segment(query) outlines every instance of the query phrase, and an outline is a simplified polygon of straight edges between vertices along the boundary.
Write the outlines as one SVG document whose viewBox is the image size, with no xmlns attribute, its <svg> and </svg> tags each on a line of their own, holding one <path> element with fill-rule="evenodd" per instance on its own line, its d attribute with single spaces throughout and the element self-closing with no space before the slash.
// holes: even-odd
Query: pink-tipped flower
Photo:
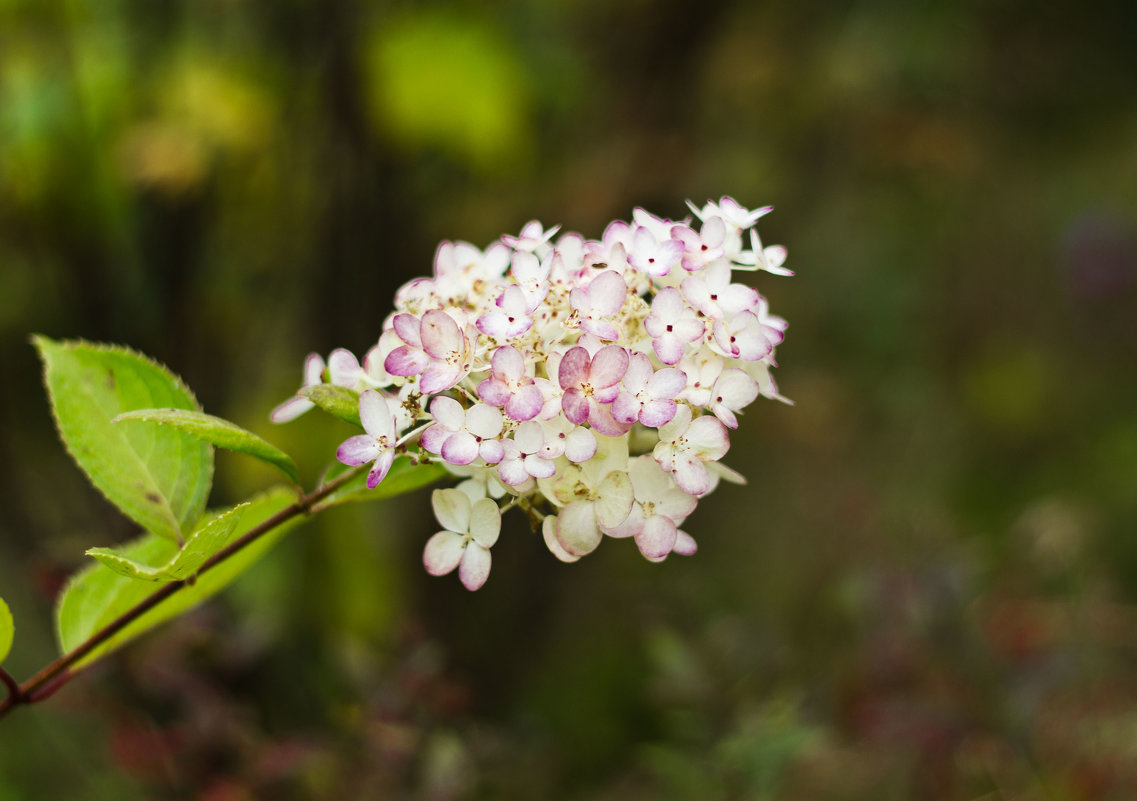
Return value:
<svg viewBox="0 0 1137 801">
<path fill-rule="evenodd" d="M 563 391 L 562 406 L 566 419 L 579 426 L 587 421 L 595 429 L 610 436 L 617 436 L 625 431 L 626 427 L 611 424 L 612 416 L 607 406 L 615 400 L 619 393 L 618 385 L 626 372 L 630 359 L 625 349 L 615 345 L 609 345 L 599 350 L 593 358 L 584 347 L 576 346 L 566 352 L 559 365 L 559 384 Z"/>
<path fill-rule="evenodd" d="M 533 252 L 545 247 L 561 226 L 556 225 L 546 231 L 538 220 L 532 220 L 524 226 L 519 236 L 503 235 L 500 240 L 510 247 L 520 251 Z"/>
<path fill-rule="evenodd" d="M 658 358 L 665 364 L 672 365 L 677 363 L 683 358 L 687 345 L 700 339 L 704 333 L 704 325 L 687 304 L 678 290 L 672 287 L 668 287 L 661 290 L 653 300 L 650 313 L 644 321 L 644 329 L 652 339 L 652 347 Z"/>
<path fill-rule="evenodd" d="M 476 325 L 479 331 L 486 335 L 503 341 L 519 337 L 532 327 L 532 320 L 525 293 L 521 287 L 515 284 L 506 287 L 495 303 L 497 307 L 478 317 Z"/>
<path fill-rule="evenodd" d="M 544 400 L 540 389 L 531 376 L 527 372 L 525 360 L 520 351 L 510 346 L 502 346 L 495 351 L 491 364 L 491 376 L 478 384 L 477 391 L 482 401 L 495 407 L 504 407 L 505 414 L 515 421 L 522 422 L 533 419 L 541 411 Z"/>
<path fill-rule="evenodd" d="M 374 461 L 367 480 L 367 486 L 372 489 L 380 483 L 389 471 L 394 459 L 394 449 L 396 441 L 396 420 L 383 395 L 374 390 L 366 390 L 360 395 L 359 406 L 360 419 L 366 434 L 352 437 L 341 444 L 337 451 L 337 460 L 348 465 L 359 465 Z"/>
<path fill-rule="evenodd" d="M 612 405 L 612 416 L 620 423 L 630 423 L 639 422 L 648 427 L 657 428 L 669 422 L 675 416 L 677 405 L 674 399 L 686 386 L 686 376 L 681 370 L 666 367 L 655 372 L 649 359 L 645 354 L 637 352 L 632 355 L 621 384 L 621 391 Z"/>
<path fill-rule="evenodd" d="M 610 341 L 619 339 L 619 331 L 609 320 L 623 307 L 627 294 L 627 286 L 622 276 L 614 270 L 606 270 L 594 278 L 586 288 L 573 288 L 570 294 L 570 306 L 577 315 L 581 329 L 602 339 Z"/>
<path fill-rule="evenodd" d="M 720 217 L 711 217 L 702 226 L 699 232 L 686 225 L 677 225 L 672 228 L 671 237 L 682 244 L 684 251 L 682 261 L 683 268 L 691 273 L 703 269 L 706 265 L 723 257 L 726 232 L 725 224 Z"/>
<path fill-rule="evenodd" d="M 628 254 L 628 262 L 635 269 L 655 277 L 666 276 L 672 268 L 680 263 L 684 250 L 682 243 L 666 237 L 659 239 L 646 227 L 638 226 L 635 231 L 631 249 Z M 671 228 L 667 225 L 668 234 Z"/>
<path fill-rule="evenodd" d="M 731 268 L 728 263 L 720 261 L 707 266 L 703 271 L 690 275 L 682 281 L 683 296 L 696 309 L 712 320 L 719 320 L 732 317 L 744 311 L 752 309 L 759 304 L 759 295 L 755 290 L 742 284 L 731 283 Z"/>
<path fill-rule="evenodd" d="M 291 421 L 313 408 L 316 405 L 306 398 L 296 395 L 277 406 L 270 414 L 270 420 L 275 423 L 283 423 Z M 306 359 L 303 374 L 303 380 L 302 387 L 315 386 L 321 384 L 325 365 L 324 359 L 317 353 L 310 353 Z"/>
<path fill-rule="evenodd" d="M 697 504 L 696 498 L 682 491 L 651 456 L 641 456 L 631 461 L 629 472 L 634 490 L 635 501 L 627 518 L 622 524 L 606 532 L 613 537 L 633 537 L 642 554 L 651 561 L 659 561 L 676 549 L 680 534 L 678 527 L 695 508 Z"/>
<path fill-rule="evenodd" d="M 756 361 L 767 357 L 782 339 L 782 333 L 772 326 L 762 324 L 757 315 L 750 311 L 744 311 L 726 320 L 716 320 L 713 327 L 714 335 L 713 344 L 723 355 L 745 361 Z"/>
<path fill-rule="evenodd" d="M 470 591 L 479 589 L 485 582 L 490 572 L 492 560 L 489 548 L 496 543 L 500 533 L 501 518 L 499 509 L 493 501 L 485 498 L 472 502 L 466 494 L 457 489 L 434 490 L 432 504 L 437 519 L 444 529 L 432 536 L 425 546 L 423 560 L 427 572 L 435 576 L 442 576 L 457 568 L 463 585 Z"/>
<path fill-rule="evenodd" d="M 723 424 L 732 429 L 738 429 L 736 413 L 754 401 L 759 393 L 759 385 L 749 374 L 738 368 L 728 368 L 722 372 L 716 381 L 710 394 L 709 407 L 712 412 Z"/>
<path fill-rule="evenodd" d="M 384 367 L 391 375 L 404 377 L 422 374 L 419 383 L 421 391 L 426 394 L 436 394 L 454 387 L 471 369 L 471 344 L 451 316 L 441 310 L 431 310 L 424 313 L 421 320 L 409 314 L 397 314 L 393 320 L 394 329 L 405 344 L 391 352 L 385 360 Z"/>
<path fill-rule="evenodd" d="M 499 410 L 484 403 L 478 403 L 465 410 L 455 399 L 444 396 L 436 396 L 431 402 L 429 410 L 435 422 L 423 431 L 420 443 L 428 452 L 439 455 L 449 464 L 462 466 L 470 464 L 480 457 L 488 464 L 497 464 L 505 454 L 499 438 L 503 429 L 503 420 Z"/>
<path fill-rule="evenodd" d="M 520 423 L 512 439 L 503 440 L 504 456 L 497 466 L 499 477 L 503 483 L 514 487 L 522 485 L 531 478 L 549 478 L 555 474 L 555 466 L 553 460 L 542 455 L 545 448 L 545 435 L 541 424 L 534 421 Z"/>
<path fill-rule="evenodd" d="M 718 419 L 712 416 L 701 416 L 693 419 L 689 407 L 680 406 L 672 421 L 659 430 L 660 441 L 655 447 L 652 454 L 662 469 L 672 474 L 676 483 L 682 491 L 694 496 L 704 495 L 712 489 L 714 483 L 703 462 L 719 460 L 729 450 L 729 438 L 726 429 Z"/>
</svg>

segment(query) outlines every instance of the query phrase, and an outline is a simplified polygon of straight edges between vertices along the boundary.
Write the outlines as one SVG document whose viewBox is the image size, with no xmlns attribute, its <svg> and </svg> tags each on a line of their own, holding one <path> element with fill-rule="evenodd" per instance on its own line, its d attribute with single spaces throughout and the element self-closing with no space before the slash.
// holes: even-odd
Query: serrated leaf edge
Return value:
<svg viewBox="0 0 1137 801">
<path fill-rule="evenodd" d="M 175 385 L 186 393 L 200 412 L 202 407 L 192 390 L 181 378 L 178 374 L 163 363 L 129 346 L 106 343 L 93 342 L 83 339 L 55 340 L 40 334 L 33 334 L 30 338 L 30 342 L 36 350 L 42 366 L 41 374 L 42 382 L 49 395 L 49 409 L 57 437 L 72 460 L 79 468 L 91 486 L 126 517 L 134 521 L 105 491 L 94 482 L 83 467 L 63 434 L 48 380 L 49 365 L 44 353 L 44 343 L 70 349 L 85 347 L 98 351 L 113 353 L 126 353 L 165 371 L 174 381 Z M 214 473 L 214 461 L 211 457 L 208 461 L 205 479 L 207 486 L 211 487 Z M 202 516 L 208 499 L 208 491 L 204 494 L 191 526 Z M 174 521 L 176 532 L 181 536 L 182 526 L 173 513 L 173 509 L 168 509 Z"/>
</svg>

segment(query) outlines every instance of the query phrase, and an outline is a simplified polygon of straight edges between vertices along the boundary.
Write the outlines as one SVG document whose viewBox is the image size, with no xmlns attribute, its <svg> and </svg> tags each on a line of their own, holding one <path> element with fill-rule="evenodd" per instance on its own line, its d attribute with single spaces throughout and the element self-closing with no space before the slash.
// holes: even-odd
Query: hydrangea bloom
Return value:
<svg viewBox="0 0 1137 801">
<path fill-rule="evenodd" d="M 786 327 L 754 288 L 735 280 L 738 270 L 787 275 L 784 247 L 763 245 L 754 226 L 771 208 L 748 209 L 725 197 L 691 209 L 695 216 L 673 222 L 636 208 L 631 222 L 613 221 L 598 242 L 534 222 L 482 250 L 468 243 L 443 243 L 436 252 L 433 276 L 408 282 L 395 296 L 395 309 L 362 362 L 341 348 L 327 359 L 309 355 L 304 372 L 305 387 L 328 381 L 358 394 L 364 434 L 346 440 L 336 455 L 347 464 L 373 463 L 367 485 L 382 482 L 397 453 L 419 462 L 438 462 L 465 481 L 459 489 L 435 491 L 433 506 L 443 529 L 425 546 L 424 565 L 435 576 L 457 569 L 465 587 L 476 590 L 486 580 L 503 510 L 518 505 L 540 524 L 547 547 L 558 558 L 569 563 L 594 550 L 607 537 L 632 539 L 648 561 L 696 552 L 695 539 L 679 528 L 721 478 L 737 481 L 742 477 L 721 463 L 742 410 L 760 396 L 784 401 L 769 372 Z M 309 409 L 312 403 L 298 396 L 277 408 L 271 417 L 281 423 Z"/>
</svg>

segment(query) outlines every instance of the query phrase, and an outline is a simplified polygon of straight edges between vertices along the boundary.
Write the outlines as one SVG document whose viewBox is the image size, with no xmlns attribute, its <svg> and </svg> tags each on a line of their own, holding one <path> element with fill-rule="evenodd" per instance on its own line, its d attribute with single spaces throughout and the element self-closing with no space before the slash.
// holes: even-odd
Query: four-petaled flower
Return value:
<svg viewBox="0 0 1137 801">
<path fill-rule="evenodd" d="M 701 416 L 693 419 L 689 406 L 680 405 L 673 419 L 659 430 L 660 439 L 653 451 L 654 458 L 664 470 L 672 474 L 676 483 L 683 492 L 695 496 L 706 494 L 713 488 L 712 478 L 703 463 L 720 459 L 729 450 L 729 439 L 726 429 L 718 419 L 712 416 Z"/>
<path fill-rule="evenodd" d="M 506 414 L 512 419 L 519 422 L 531 420 L 541 411 L 544 400 L 541 392 L 534 380 L 527 372 L 524 356 L 517 349 L 510 346 L 502 346 L 495 351 L 491 364 L 491 375 L 477 385 L 477 392 L 482 401 L 493 406 L 503 407 Z"/>
<path fill-rule="evenodd" d="M 337 450 L 337 458 L 343 463 L 349 465 L 359 465 L 375 461 L 367 477 L 367 486 L 372 489 L 382 481 L 393 463 L 396 441 L 396 419 L 383 395 L 375 390 L 366 390 L 360 395 L 359 404 L 360 420 L 367 434 L 352 437 L 342 443 Z"/>
<path fill-rule="evenodd" d="M 627 429 L 613 419 L 609 407 L 619 394 L 618 384 L 626 372 L 630 357 L 625 349 L 616 345 L 602 347 L 592 358 L 584 347 L 576 346 L 566 352 L 559 365 L 559 384 L 563 391 L 562 406 L 566 419 L 577 425 L 587 423 L 601 433 L 611 436 L 622 434 Z"/>
<path fill-rule="evenodd" d="M 429 310 L 419 319 L 410 314 L 397 314 L 393 320 L 394 329 L 405 344 L 392 351 L 385 360 L 385 369 L 393 376 L 406 377 L 421 374 L 418 385 L 424 394 L 436 394 L 454 387 L 470 370 L 471 355 L 470 342 L 451 316 L 441 310 Z"/>
<path fill-rule="evenodd" d="M 427 572 L 436 576 L 444 575 L 458 568 L 459 578 L 467 589 L 476 590 L 484 584 L 490 572 L 492 558 L 489 550 L 499 537 L 501 522 L 500 512 L 495 502 L 485 497 L 472 503 L 469 497 L 459 489 L 436 489 L 432 496 L 432 505 L 437 519 L 444 529 L 432 536 L 425 546 L 423 560 Z"/>
<path fill-rule="evenodd" d="M 644 321 L 644 329 L 652 339 L 652 347 L 657 357 L 665 364 L 672 365 L 678 363 L 683 357 L 687 345 L 701 339 L 705 331 L 703 322 L 697 318 L 694 312 L 685 302 L 681 293 L 673 287 L 668 287 L 661 290 L 654 299 L 651 306 L 651 312 Z"/>
<path fill-rule="evenodd" d="M 480 456 L 487 464 L 496 464 L 504 455 L 502 443 L 498 438 L 503 431 L 503 420 L 499 410 L 483 403 L 476 403 L 466 410 L 454 399 L 444 396 L 436 396 L 431 402 L 429 411 L 435 422 L 423 431 L 421 439 L 422 447 L 430 453 L 441 455 L 446 462 L 455 465 L 468 465 Z"/>
<path fill-rule="evenodd" d="M 639 422 L 648 427 L 657 428 L 669 422 L 675 416 L 677 405 L 674 399 L 686 386 L 686 376 L 681 370 L 665 367 L 655 372 L 648 357 L 642 353 L 634 353 L 631 358 L 621 384 L 622 390 L 612 405 L 612 415 L 618 422 L 625 423 Z"/>
</svg>

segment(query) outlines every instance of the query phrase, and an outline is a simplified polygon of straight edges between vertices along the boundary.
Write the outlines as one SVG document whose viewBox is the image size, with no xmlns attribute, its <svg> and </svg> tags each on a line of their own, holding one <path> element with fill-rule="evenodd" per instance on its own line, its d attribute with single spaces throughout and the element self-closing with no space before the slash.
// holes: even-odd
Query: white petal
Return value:
<svg viewBox="0 0 1137 801">
<path fill-rule="evenodd" d="M 635 541 L 642 554 L 649 559 L 661 559 L 673 550 L 677 537 L 677 530 L 673 521 L 668 517 L 661 515 L 653 515 L 646 520 L 640 533 L 635 536 Z"/>
<path fill-rule="evenodd" d="M 463 555 L 466 538 L 462 536 L 449 531 L 435 533 L 428 541 L 424 549 L 423 558 L 424 567 L 429 574 L 437 576 L 445 575 L 457 567 Z"/>
<path fill-rule="evenodd" d="M 697 550 L 697 545 L 695 540 L 686 532 L 679 530 L 674 548 L 674 552 L 683 555 L 693 555 Z"/>
<path fill-rule="evenodd" d="M 492 558 L 489 550 L 479 545 L 475 542 L 469 542 L 461 559 L 459 569 L 459 577 L 465 587 L 472 591 L 479 589 L 486 581 L 490 572 Z"/>
<path fill-rule="evenodd" d="M 534 454 L 544 446 L 544 432 L 540 424 L 534 421 L 528 421 L 519 425 L 514 435 L 513 439 L 520 451 L 525 454 Z"/>
<path fill-rule="evenodd" d="M 328 365 L 329 378 L 331 384 L 354 389 L 362 371 L 358 358 L 351 352 L 342 348 L 333 351 L 329 356 Z"/>
<path fill-rule="evenodd" d="M 501 516 L 499 508 L 493 500 L 484 499 L 474 503 L 471 509 L 469 527 L 469 533 L 478 544 L 486 548 L 491 547 L 498 539 L 501 526 Z"/>
<path fill-rule="evenodd" d="M 631 510 L 634 499 L 634 494 L 631 480 L 626 469 L 612 471 L 605 477 L 597 491 L 596 510 L 596 520 L 602 528 L 613 528 L 624 522 Z"/>
<path fill-rule="evenodd" d="M 691 422 L 692 416 L 691 408 L 681 403 L 677 409 L 675 415 L 670 422 L 659 428 L 659 435 L 661 442 L 671 442 L 678 438 L 687 428 Z"/>
<path fill-rule="evenodd" d="M 595 513 L 592 502 L 584 501 L 574 501 L 566 506 L 557 516 L 556 529 L 556 540 L 567 553 L 577 557 L 583 556 L 594 550 L 600 543 L 602 535 L 597 526 Z"/>
<path fill-rule="evenodd" d="M 466 465 L 471 463 L 479 456 L 479 446 L 474 436 L 464 431 L 460 431 L 449 436 L 443 443 L 441 450 L 441 456 L 447 462 L 454 465 Z"/>
<path fill-rule="evenodd" d="M 295 396 L 283 402 L 272 411 L 270 415 L 270 420 L 275 423 L 283 423 L 288 422 L 298 417 L 313 408 L 316 405 L 304 397 L 299 396 Z"/>
<path fill-rule="evenodd" d="M 458 489 L 439 489 L 432 492 L 432 506 L 437 520 L 447 530 L 463 535 L 467 534 L 469 530 L 471 511 L 471 503 L 469 497 Z"/>
<path fill-rule="evenodd" d="M 395 432 L 395 422 L 393 413 L 389 409 L 387 402 L 382 394 L 374 390 L 366 390 L 360 395 L 359 408 L 361 422 L 365 430 L 374 437 L 393 437 Z"/>
<path fill-rule="evenodd" d="M 729 436 L 726 428 L 717 418 L 710 416 L 702 416 L 693 421 L 684 433 L 684 437 L 699 455 L 703 459 L 718 460 L 729 450 Z"/>
<path fill-rule="evenodd" d="M 460 403 L 454 399 L 444 396 L 438 396 L 431 401 L 429 410 L 435 421 L 447 429 L 454 431 L 462 429 L 465 423 L 466 414 Z"/>
<path fill-rule="evenodd" d="M 501 413 L 497 408 L 483 403 L 476 403 L 466 412 L 465 423 L 466 429 L 476 436 L 486 439 L 496 438 L 501 432 L 503 427 L 503 421 Z"/>
<path fill-rule="evenodd" d="M 565 449 L 564 454 L 571 462 L 579 463 L 588 461 L 595 455 L 598 447 L 596 437 L 589 429 L 578 427 L 568 433 L 564 442 Z"/>
<path fill-rule="evenodd" d="M 555 515 L 550 515 L 545 517 L 542 524 L 542 534 L 546 545 L 556 558 L 563 562 L 570 563 L 578 561 L 580 557 L 570 554 L 561 546 L 556 537 L 556 528 L 558 517 Z"/>
<path fill-rule="evenodd" d="M 344 464 L 353 465 L 359 465 L 374 460 L 379 454 L 381 449 L 373 436 L 364 434 L 352 437 L 342 443 L 337 450 L 337 459 Z"/>
</svg>

